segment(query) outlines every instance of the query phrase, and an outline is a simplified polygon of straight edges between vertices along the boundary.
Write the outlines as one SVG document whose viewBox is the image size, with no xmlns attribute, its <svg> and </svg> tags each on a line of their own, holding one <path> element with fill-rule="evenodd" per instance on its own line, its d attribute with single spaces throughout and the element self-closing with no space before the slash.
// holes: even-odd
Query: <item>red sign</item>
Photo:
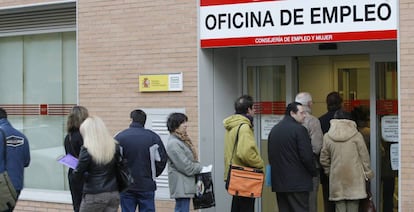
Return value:
<svg viewBox="0 0 414 212">
<path fill-rule="evenodd" d="M 48 105 L 46 104 L 40 104 L 39 108 L 40 106 L 40 115 L 48 115 Z"/>
<path fill-rule="evenodd" d="M 359 41 L 382 40 L 392 40 L 396 39 L 397 35 L 397 30 L 387 30 L 385 31 L 372 31 L 354 32 L 332 33 L 304 34 L 291 35 L 273 36 L 251 37 L 219 38 L 221 39 L 207 39 L 201 40 L 201 47 L 204 48 L 220 47 L 241 46 L 273 45 L 295 44 L 312 43 L 318 43 L 341 42 Z"/>
<path fill-rule="evenodd" d="M 272 101 L 267 101 L 265 102 L 256 102 L 254 105 L 254 109 L 256 110 L 256 114 L 270 114 L 281 115 L 285 113 L 286 107 L 286 102 L 284 101 L 278 101 L 270 102 Z"/>
<path fill-rule="evenodd" d="M 67 115 L 71 112 L 69 111 L 77 104 L 23 104 L 0 104 L 0 108 L 2 108 L 6 110 L 9 116 L 10 115 L 16 116 L 37 115 L 42 115 L 63 116 Z"/>
<path fill-rule="evenodd" d="M 376 111 L 377 115 L 398 115 L 398 100 L 377 100 L 376 105 Z M 367 107 L 368 109 L 370 106 L 370 101 L 368 100 L 347 100 L 349 101 L 344 101 L 343 105 L 344 109 L 345 110 L 349 112 L 353 110 L 354 108 L 362 105 Z"/>
</svg>

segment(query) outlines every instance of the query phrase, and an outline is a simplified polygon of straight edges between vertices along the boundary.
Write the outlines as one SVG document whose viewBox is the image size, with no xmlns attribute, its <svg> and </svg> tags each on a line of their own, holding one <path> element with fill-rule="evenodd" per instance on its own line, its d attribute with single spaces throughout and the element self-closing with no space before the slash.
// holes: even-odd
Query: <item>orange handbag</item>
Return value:
<svg viewBox="0 0 414 212">
<path fill-rule="evenodd" d="M 234 196 L 241 196 L 245 197 L 256 198 L 261 197 L 262 193 L 263 186 L 264 180 L 264 174 L 262 170 L 249 167 L 245 167 L 236 165 L 232 165 L 232 160 L 235 150 L 237 147 L 238 139 L 238 135 L 240 128 L 242 124 L 241 124 L 237 131 L 235 143 L 233 150 L 232 155 L 230 162 L 228 174 L 226 182 L 226 188 L 228 193 Z"/>
</svg>

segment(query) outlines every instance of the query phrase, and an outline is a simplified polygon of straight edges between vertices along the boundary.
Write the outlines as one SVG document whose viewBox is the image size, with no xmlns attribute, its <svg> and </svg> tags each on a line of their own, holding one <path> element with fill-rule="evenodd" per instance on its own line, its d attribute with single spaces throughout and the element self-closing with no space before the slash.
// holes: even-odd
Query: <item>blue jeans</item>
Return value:
<svg viewBox="0 0 414 212">
<path fill-rule="evenodd" d="M 122 212 L 135 212 L 136 210 L 137 205 L 139 210 L 139 212 L 155 212 L 155 204 L 154 199 L 155 195 L 154 191 L 143 192 L 139 192 L 127 191 L 129 192 L 124 192 L 120 194 L 120 200 Z"/>
<path fill-rule="evenodd" d="M 176 203 L 175 208 L 175 212 L 189 212 L 190 204 L 190 198 L 177 198 L 175 199 Z"/>
</svg>

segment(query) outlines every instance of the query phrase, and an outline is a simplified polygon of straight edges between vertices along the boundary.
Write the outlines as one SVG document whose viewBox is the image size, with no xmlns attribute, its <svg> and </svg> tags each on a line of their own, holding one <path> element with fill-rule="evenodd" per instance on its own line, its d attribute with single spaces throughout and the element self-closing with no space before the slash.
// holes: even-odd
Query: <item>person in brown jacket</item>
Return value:
<svg viewBox="0 0 414 212">
<path fill-rule="evenodd" d="M 342 110 L 338 110 L 330 122 L 331 126 L 328 132 L 324 135 L 323 146 L 320 155 L 320 162 L 325 172 L 329 177 L 329 200 L 335 202 L 335 209 L 337 212 L 344 211 L 358 211 L 359 204 L 359 200 L 367 197 L 366 188 L 366 181 L 373 178 L 374 174 L 370 166 L 370 157 L 363 137 L 357 129 L 356 123 L 351 120 L 350 114 Z"/>
</svg>

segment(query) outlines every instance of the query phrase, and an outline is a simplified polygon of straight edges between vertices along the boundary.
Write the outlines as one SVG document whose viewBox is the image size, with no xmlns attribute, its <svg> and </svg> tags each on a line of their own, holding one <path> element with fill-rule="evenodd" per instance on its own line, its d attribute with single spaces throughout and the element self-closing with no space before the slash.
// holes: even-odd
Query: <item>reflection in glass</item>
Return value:
<svg viewBox="0 0 414 212">
<path fill-rule="evenodd" d="M 394 142 L 386 141 L 383 137 L 381 128 L 383 128 L 381 120 L 385 117 L 391 115 L 398 115 L 397 106 L 398 99 L 397 84 L 397 66 L 396 62 L 379 62 L 375 64 L 377 80 L 377 121 L 378 125 L 377 134 L 377 141 L 379 148 L 381 169 L 379 178 L 381 179 L 380 192 L 381 190 L 381 200 L 380 211 L 389 212 L 398 211 L 398 187 L 397 189 L 398 181 L 398 170 L 393 170 L 391 166 L 391 146 L 399 142 Z"/>
<path fill-rule="evenodd" d="M 247 88 L 248 94 L 254 98 L 256 103 L 264 102 L 271 103 L 262 107 L 274 107 L 270 110 L 267 108 L 265 113 L 261 113 L 264 111 L 257 111 L 255 120 L 265 119 L 266 117 L 279 116 L 280 110 L 278 106 L 281 101 L 282 103 L 284 111 L 286 98 L 286 79 L 285 66 L 275 65 L 271 65 L 267 66 L 251 66 L 247 67 Z M 271 191 L 271 186 L 264 186 L 262 198 L 261 211 L 277 211 L 276 200 L 275 193 Z M 270 163 L 268 161 L 267 140 L 266 136 L 260 135 L 260 146 L 261 155 L 264 160 L 266 165 Z M 257 134 L 261 134 L 261 132 L 254 132 Z"/>
</svg>

